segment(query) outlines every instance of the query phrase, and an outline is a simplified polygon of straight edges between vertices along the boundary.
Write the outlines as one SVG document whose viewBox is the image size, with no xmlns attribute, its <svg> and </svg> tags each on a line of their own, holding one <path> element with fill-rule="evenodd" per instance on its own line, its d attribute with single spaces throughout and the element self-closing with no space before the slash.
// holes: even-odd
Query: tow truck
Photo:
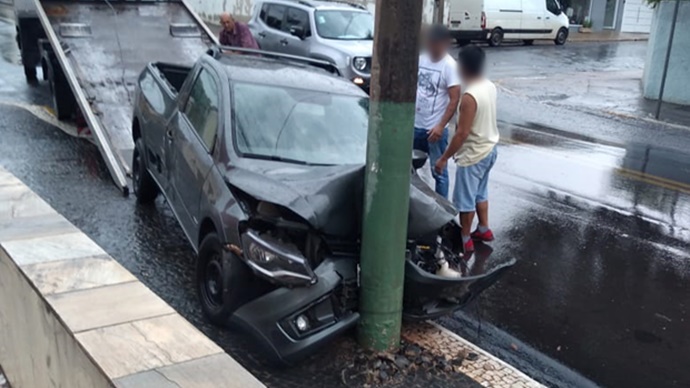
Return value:
<svg viewBox="0 0 690 388">
<path fill-rule="evenodd" d="M 134 146 L 131 134 L 131 118 L 135 89 L 140 71 L 150 62 L 160 61 L 191 65 L 210 47 L 218 44 L 218 40 L 185 0 L 160 0 L 138 1 L 114 0 L 91 1 L 79 0 L 15 0 L 15 13 L 17 21 L 17 38 L 27 82 L 38 83 L 39 72 L 50 87 L 55 115 L 61 120 L 76 119 L 85 123 L 85 131 L 80 134 L 97 145 L 114 182 L 125 196 L 129 193 L 128 176 L 131 172 L 131 163 Z"/>
</svg>

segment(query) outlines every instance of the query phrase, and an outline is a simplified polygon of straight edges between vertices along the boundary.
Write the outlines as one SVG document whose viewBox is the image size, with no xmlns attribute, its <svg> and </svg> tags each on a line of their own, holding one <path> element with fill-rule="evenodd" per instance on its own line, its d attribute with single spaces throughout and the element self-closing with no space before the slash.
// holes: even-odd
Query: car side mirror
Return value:
<svg viewBox="0 0 690 388">
<path fill-rule="evenodd" d="M 428 154 L 422 151 L 418 150 L 413 150 L 412 155 L 412 165 L 415 170 L 417 170 L 424 166 L 428 158 Z"/>
<path fill-rule="evenodd" d="M 301 26 L 300 26 L 294 25 L 296 26 L 291 26 L 289 30 L 290 34 L 297 37 L 302 40 L 304 40 L 306 36 L 306 34 L 305 29 Z"/>
</svg>

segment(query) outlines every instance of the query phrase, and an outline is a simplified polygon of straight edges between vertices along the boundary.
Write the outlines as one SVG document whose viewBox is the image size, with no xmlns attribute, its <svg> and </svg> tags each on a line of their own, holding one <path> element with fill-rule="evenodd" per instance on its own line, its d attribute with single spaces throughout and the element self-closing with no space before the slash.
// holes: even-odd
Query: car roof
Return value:
<svg viewBox="0 0 690 388">
<path fill-rule="evenodd" d="M 367 97 L 366 93 L 347 79 L 334 75 L 314 66 L 284 59 L 265 58 L 254 55 L 224 54 L 217 59 L 226 68 L 228 76 L 231 81 L 263 84 L 325 92 L 356 96 Z"/>
<path fill-rule="evenodd" d="M 292 5 L 300 5 L 307 8 L 322 9 L 349 9 L 356 10 L 367 11 L 367 8 L 359 4 L 354 3 L 343 0 L 342 1 L 338 0 L 263 0 L 262 3 L 276 3 Z"/>
</svg>

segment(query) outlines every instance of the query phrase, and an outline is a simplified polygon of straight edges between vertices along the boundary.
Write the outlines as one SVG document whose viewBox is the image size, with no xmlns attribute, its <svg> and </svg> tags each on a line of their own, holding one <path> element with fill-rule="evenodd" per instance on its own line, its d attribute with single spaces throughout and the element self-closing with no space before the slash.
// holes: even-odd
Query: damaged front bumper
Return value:
<svg viewBox="0 0 690 388">
<path fill-rule="evenodd" d="M 269 350 L 269 356 L 275 361 L 285 364 L 291 364 L 310 354 L 315 350 L 354 326 L 359 318 L 359 314 L 352 310 L 356 307 L 357 269 L 356 260 L 349 258 L 343 259 L 327 259 L 318 266 L 314 272 L 318 281 L 310 287 L 290 288 L 285 287 L 279 288 L 243 306 L 234 313 L 231 322 L 250 333 L 257 339 L 262 347 Z"/>
<path fill-rule="evenodd" d="M 358 312 L 358 260 L 354 258 L 327 259 L 318 266 L 314 272 L 318 281 L 309 287 L 289 288 L 285 287 L 279 288 L 243 306 L 234 313 L 232 323 L 252 334 L 263 348 L 268 349 L 272 360 L 282 364 L 293 364 L 356 325 L 360 316 Z M 449 314 L 465 306 L 498 280 L 516 262 L 512 260 L 482 274 L 452 279 L 434 275 L 420 268 L 412 258 L 406 258 L 404 317 L 408 319 L 429 319 Z"/>
</svg>

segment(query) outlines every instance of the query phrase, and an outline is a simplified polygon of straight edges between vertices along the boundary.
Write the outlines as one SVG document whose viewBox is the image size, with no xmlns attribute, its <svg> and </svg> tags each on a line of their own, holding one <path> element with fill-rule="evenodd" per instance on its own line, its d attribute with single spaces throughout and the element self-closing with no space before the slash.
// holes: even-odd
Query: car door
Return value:
<svg viewBox="0 0 690 388">
<path fill-rule="evenodd" d="M 545 23 L 545 0 L 522 0 L 522 14 L 520 32 L 519 38 L 527 40 L 546 38 Z"/>
<path fill-rule="evenodd" d="M 181 109 L 169 131 L 172 154 L 172 164 L 170 177 L 174 193 L 172 201 L 175 212 L 187 235 L 191 239 L 199 221 L 200 201 L 203 184 L 213 165 L 213 159 L 212 154 L 217 136 L 218 130 L 221 124 L 219 108 L 221 104 L 220 78 L 210 67 L 202 66 L 199 71 L 194 82 L 189 90 L 186 101 Z"/>
<path fill-rule="evenodd" d="M 546 32 L 547 38 L 555 38 L 557 33 L 561 27 L 564 27 L 563 18 L 560 16 L 563 12 L 561 6 L 557 0 L 546 0 L 545 25 L 545 30 L 549 30 Z"/>
<path fill-rule="evenodd" d="M 281 45 L 280 40 L 283 39 L 283 35 L 282 30 L 287 6 L 279 4 L 267 3 L 263 3 L 260 16 L 261 31 L 257 32 L 257 40 L 262 50 L 268 51 L 281 52 Z"/>
<path fill-rule="evenodd" d="M 285 21 L 282 29 L 283 35 L 280 41 L 282 51 L 290 54 L 302 56 L 309 56 L 309 41 L 311 34 L 310 20 L 308 12 L 302 9 L 288 6 Z M 301 30 L 303 34 L 302 37 L 294 35 L 298 31 L 297 29 Z"/>
<path fill-rule="evenodd" d="M 514 39 L 519 38 L 522 13 L 521 4 L 521 0 L 491 0 L 485 2 L 487 22 L 487 29 L 492 30 L 499 27 L 503 31 L 505 39 Z"/>
</svg>

